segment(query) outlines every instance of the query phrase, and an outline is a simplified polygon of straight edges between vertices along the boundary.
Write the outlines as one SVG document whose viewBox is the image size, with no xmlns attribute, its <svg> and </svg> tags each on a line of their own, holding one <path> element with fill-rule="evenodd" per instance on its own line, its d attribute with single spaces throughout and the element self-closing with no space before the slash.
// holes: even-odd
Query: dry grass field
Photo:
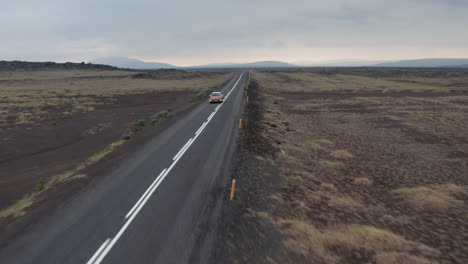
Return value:
<svg viewBox="0 0 468 264">
<path fill-rule="evenodd" d="M 228 225 L 224 234 L 227 241 L 219 254 L 225 257 L 233 257 L 245 253 L 244 258 L 236 263 L 375 263 L 379 264 L 426 263 L 468 263 L 468 71 L 443 70 L 369 69 L 310 69 L 306 70 L 265 70 L 252 72 L 252 84 L 248 91 L 251 101 L 247 104 L 246 131 L 241 136 L 243 156 L 251 155 L 251 161 L 240 159 L 235 175 L 239 188 L 239 205 L 228 205 L 228 212 L 236 224 Z"/>
<path fill-rule="evenodd" d="M 218 87 L 234 76 L 233 72 L 193 72 L 174 70 L 164 70 L 144 72 L 115 70 L 57 69 L 56 70 L 0 71 L 0 149 L 0 224 L 2 219 L 16 217 L 24 213 L 24 209 L 32 204 L 35 197 L 59 183 L 86 176 L 83 171 L 123 144 L 121 137 L 124 132 L 133 131 L 138 120 L 144 120 L 148 122 L 150 117 L 162 110 L 170 110 L 169 118 L 177 117 L 181 113 L 197 104 L 192 97 L 205 90 Z"/>
<path fill-rule="evenodd" d="M 13 125 L 33 123 L 49 118 L 53 115 L 56 118 L 66 117 L 74 114 L 92 111 L 98 106 L 116 103 L 118 96 L 164 92 L 177 92 L 196 93 L 201 90 L 216 86 L 226 78 L 225 73 L 216 74 L 170 71 L 150 75 L 138 74 L 137 72 L 115 71 L 75 70 L 53 70 L 51 71 L 16 72 L 0 72 L 0 127 L 7 127 Z"/>
</svg>

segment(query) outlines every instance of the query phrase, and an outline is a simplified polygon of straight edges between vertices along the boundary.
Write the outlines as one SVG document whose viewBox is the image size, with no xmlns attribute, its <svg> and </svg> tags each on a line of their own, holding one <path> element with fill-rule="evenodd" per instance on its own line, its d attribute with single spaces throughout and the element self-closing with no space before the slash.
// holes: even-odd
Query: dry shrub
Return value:
<svg viewBox="0 0 468 264">
<path fill-rule="evenodd" d="M 363 185 L 368 186 L 372 185 L 372 181 L 365 177 L 356 177 L 355 179 L 354 177 L 353 184 L 359 185 Z"/>
<path fill-rule="evenodd" d="M 316 139 L 312 140 L 308 140 L 304 142 L 304 145 L 306 149 L 314 151 L 323 149 L 327 147 L 328 146 L 333 144 L 333 142 L 327 139 Z"/>
<path fill-rule="evenodd" d="M 331 145 L 334 143 L 330 140 L 326 139 L 318 139 L 314 141 L 316 142 L 323 145 Z"/>
<path fill-rule="evenodd" d="M 385 253 L 381 253 L 377 254 L 376 259 L 376 264 L 434 264 L 438 262 L 434 262 L 422 257 L 414 256 L 403 253 L 397 252 L 383 252 Z"/>
<path fill-rule="evenodd" d="M 304 170 L 309 168 L 308 164 L 305 164 L 301 158 L 297 158 L 293 156 L 289 155 L 288 156 L 284 156 L 283 160 L 283 164 L 287 164 L 288 165 L 284 167 L 294 168 L 295 171 L 302 169 Z"/>
<path fill-rule="evenodd" d="M 269 197 L 271 200 L 275 202 L 279 205 L 283 205 L 285 202 L 283 198 L 282 199 L 282 195 L 278 193 L 275 193 L 269 196 Z"/>
<path fill-rule="evenodd" d="M 281 233 L 288 237 L 283 242 L 284 247 L 289 251 L 300 256 L 308 258 L 311 262 L 324 263 L 337 263 L 338 259 L 327 251 L 324 245 L 325 240 L 322 233 L 308 223 L 304 221 L 296 219 L 285 220 L 281 219 L 276 223 Z"/>
<path fill-rule="evenodd" d="M 337 190 L 335 186 L 333 184 L 329 183 L 321 183 L 321 187 L 320 189 L 324 191 L 331 192 L 335 192 Z"/>
<path fill-rule="evenodd" d="M 294 105 L 293 108 L 293 109 L 298 110 L 305 110 L 314 109 L 312 108 L 317 107 L 318 104 L 310 103 L 305 103 L 303 104 Z"/>
<path fill-rule="evenodd" d="M 300 173 L 303 178 L 308 179 L 316 179 L 315 175 L 313 175 L 313 174 L 306 171 L 301 171 Z"/>
<path fill-rule="evenodd" d="M 309 150 L 319 150 L 324 148 L 319 144 L 311 140 L 309 140 L 304 143 L 305 148 Z"/>
<path fill-rule="evenodd" d="M 338 227 L 333 229 L 319 230 L 307 222 L 296 219 L 281 219 L 275 222 L 275 224 L 283 235 L 287 237 L 283 243 L 286 249 L 295 254 L 306 257 L 319 263 L 339 263 L 343 260 L 340 255 L 341 251 L 336 249 L 346 249 L 349 251 L 360 251 L 365 250 L 371 253 L 370 256 L 377 256 L 372 262 L 380 263 L 384 264 L 386 259 L 390 263 L 406 263 L 404 262 L 391 262 L 399 260 L 415 260 L 415 263 L 429 263 L 426 258 L 432 258 L 441 255 L 439 251 L 420 243 L 410 241 L 389 231 L 370 226 L 354 225 Z"/>
<path fill-rule="evenodd" d="M 307 214 L 310 210 L 310 209 L 306 204 L 305 202 L 299 200 L 295 200 L 290 203 L 291 208 L 293 209 L 296 215 L 303 216 L 307 216 Z"/>
<path fill-rule="evenodd" d="M 331 152 L 330 154 L 333 158 L 342 159 L 347 159 L 355 157 L 352 154 L 346 150 L 340 149 L 342 150 L 336 150 Z"/>
<path fill-rule="evenodd" d="M 407 225 L 411 223 L 411 218 L 407 217 L 409 216 L 399 215 L 390 215 L 386 214 L 382 216 L 381 220 L 386 223 L 390 225 L 399 226 L 403 226 Z"/>
<path fill-rule="evenodd" d="M 255 159 L 259 160 L 260 161 L 264 161 L 266 160 L 262 157 L 257 155 L 256 157 L 255 155 Z"/>
<path fill-rule="evenodd" d="M 354 212 L 359 211 L 365 208 L 365 206 L 359 201 L 349 196 L 343 196 L 331 195 L 329 201 L 327 202 L 329 206 L 335 209 L 343 211 L 349 211 Z"/>
<path fill-rule="evenodd" d="M 321 160 L 320 163 L 321 166 L 328 168 L 339 168 L 344 166 L 344 163 L 340 161 L 325 160 Z"/>
<path fill-rule="evenodd" d="M 82 136 L 93 136 L 101 132 L 106 129 L 111 128 L 112 123 L 103 123 L 99 124 L 86 130 L 82 133 Z"/>
<path fill-rule="evenodd" d="M 335 230 L 325 232 L 329 245 L 340 245 L 352 248 L 361 247 L 369 249 L 378 252 L 386 251 L 411 252 L 417 252 L 426 256 L 435 256 L 439 254 L 439 251 L 419 243 L 407 240 L 406 239 L 391 232 L 371 226 L 352 225 L 342 227 Z"/>
<path fill-rule="evenodd" d="M 456 198 L 456 196 L 467 194 L 466 190 L 463 188 L 454 184 L 444 184 L 442 185 L 427 186 L 422 186 L 407 188 L 400 188 L 393 191 L 393 193 L 402 198 L 412 206 L 416 209 L 423 210 L 442 210 L 457 207 L 463 206 L 463 201 Z"/>
</svg>

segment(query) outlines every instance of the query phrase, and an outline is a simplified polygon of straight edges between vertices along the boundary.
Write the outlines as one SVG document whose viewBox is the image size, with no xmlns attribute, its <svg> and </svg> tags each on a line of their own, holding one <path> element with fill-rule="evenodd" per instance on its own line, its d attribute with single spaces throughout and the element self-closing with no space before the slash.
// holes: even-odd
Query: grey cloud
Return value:
<svg viewBox="0 0 468 264">
<path fill-rule="evenodd" d="M 348 57 L 356 55 L 349 53 L 353 48 L 357 51 L 372 47 L 377 55 L 379 50 L 388 51 L 388 46 L 395 46 L 395 51 L 384 54 L 389 59 L 398 59 L 412 49 L 421 48 L 420 56 L 432 57 L 435 49 L 440 55 L 468 57 L 468 35 L 464 27 L 468 24 L 468 3 L 461 0 L 438 1 L 434 0 L 385 1 L 375 0 L 281 1 L 277 0 L 233 1 L 208 0 L 192 1 L 131 1 L 113 0 L 93 1 L 89 0 L 75 1 L 30 1 L 18 0 L 3 4 L 0 13 L 0 33 L 2 37 L 0 44 L 0 59 L 79 61 L 111 55 L 158 59 L 171 59 L 182 61 L 186 58 L 197 58 L 202 64 L 204 59 L 252 59 L 270 57 L 280 54 L 286 59 L 297 60 L 299 50 L 306 56 L 328 56 L 334 60 L 337 53 Z M 328 55 L 323 52 L 324 47 L 330 50 Z"/>
</svg>

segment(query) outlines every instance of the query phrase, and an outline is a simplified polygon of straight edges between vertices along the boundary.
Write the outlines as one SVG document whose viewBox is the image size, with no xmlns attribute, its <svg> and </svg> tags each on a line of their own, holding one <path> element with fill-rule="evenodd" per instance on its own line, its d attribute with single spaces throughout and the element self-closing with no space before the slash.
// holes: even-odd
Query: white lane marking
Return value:
<svg viewBox="0 0 468 264">
<path fill-rule="evenodd" d="M 219 105 L 215 108 L 215 111 L 219 111 L 218 110 L 221 106 L 221 104 Z"/>
<path fill-rule="evenodd" d="M 212 112 L 211 114 L 207 119 L 208 121 L 206 122 L 209 122 L 213 116 L 214 116 L 216 112 Z"/>
<path fill-rule="evenodd" d="M 96 258 L 98 258 L 102 251 L 108 244 L 111 240 L 108 238 L 99 248 L 92 257 L 87 263 L 88 264 L 94 264 L 94 260 L 95 262 Z"/>
<path fill-rule="evenodd" d="M 200 127 L 195 134 L 198 134 L 201 130 L 203 127 L 204 125 L 205 127 L 206 123 L 205 121 Z"/>
<path fill-rule="evenodd" d="M 201 131 L 205 128 L 208 123 L 206 122 L 203 123 L 203 124 L 195 134 L 195 135 L 199 135 L 197 134 L 201 133 Z"/>
<path fill-rule="evenodd" d="M 96 264 L 100 264 L 101 262 L 108 253 L 119 239 L 134 219 L 136 216 L 146 203 L 157 188 L 167 175 L 170 170 L 173 166 L 178 160 L 178 158 L 168 170 L 164 169 L 156 180 L 156 184 L 150 188 L 148 193 L 141 202 L 136 208 L 134 212 L 127 221 L 122 227 L 114 238 L 107 245 L 102 253 L 103 254 L 100 254 L 98 259 L 93 263 Z"/>
<path fill-rule="evenodd" d="M 177 159 L 181 157 L 185 152 L 192 144 L 192 143 L 195 141 L 191 139 L 187 146 L 183 149 L 182 149 L 180 153 L 176 158 Z"/>
<path fill-rule="evenodd" d="M 184 149 L 188 147 L 192 140 L 192 138 L 190 138 L 187 142 L 179 151 L 174 157 L 173 160 L 176 160 L 179 155 L 181 154 Z"/>
<path fill-rule="evenodd" d="M 126 219 L 132 215 L 135 210 L 141 202 L 147 195 L 153 186 L 155 185 L 166 170 L 167 169 L 164 169 L 153 182 L 150 186 L 140 198 L 137 202 L 127 214 L 125 217 L 125 219 Z"/>
<path fill-rule="evenodd" d="M 189 146 L 181 151 L 179 156 L 173 162 L 169 168 L 163 170 L 150 187 L 140 199 L 141 201 L 137 203 L 134 207 L 133 212 L 129 215 L 130 217 L 125 223 L 114 238 L 113 238 L 108 242 L 102 245 L 89 261 L 91 261 L 95 256 L 99 256 L 94 262 L 93 264 L 99 264 L 104 258 L 120 238 L 125 231 L 149 199 L 154 192 L 162 182 L 176 164 L 187 150 L 193 143 L 198 137 L 201 133 L 206 127 L 210 120 L 208 120 L 202 127 L 199 132 L 188 145 Z M 242 77 L 244 73 L 242 73 L 230 92 L 234 90 Z M 101 250 L 103 253 L 99 254 Z M 93 262 L 88 262 L 90 264 Z"/>
</svg>

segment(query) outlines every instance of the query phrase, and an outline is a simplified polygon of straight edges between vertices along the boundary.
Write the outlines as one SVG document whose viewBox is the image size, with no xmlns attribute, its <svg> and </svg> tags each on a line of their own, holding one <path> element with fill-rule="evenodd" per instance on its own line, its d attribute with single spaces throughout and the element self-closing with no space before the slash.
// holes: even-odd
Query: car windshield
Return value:
<svg viewBox="0 0 468 264">
<path fill-rule="evenodd" d="M 221 93 L 219 92 L 214 92 L 210 95 L 213 96 L 221 96 Z"/>
</svg>

